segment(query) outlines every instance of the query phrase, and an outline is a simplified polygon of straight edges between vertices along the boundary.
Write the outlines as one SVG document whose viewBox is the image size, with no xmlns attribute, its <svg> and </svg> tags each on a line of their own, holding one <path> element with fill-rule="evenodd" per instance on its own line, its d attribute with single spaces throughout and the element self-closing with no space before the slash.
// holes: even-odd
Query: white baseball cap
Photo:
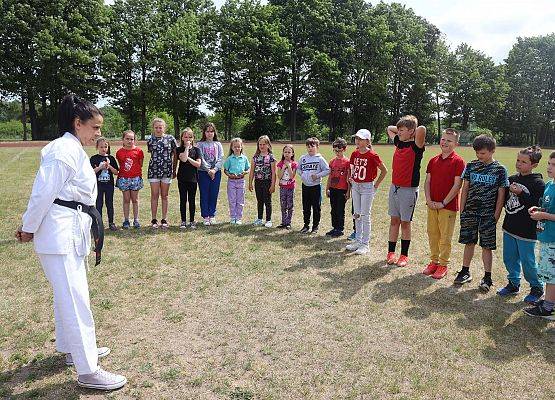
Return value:
<svg viewBox="0 0 555 400">
<path fill-rule="evenodd" d="M 356 132 L 356 134 L 352 136 L 355 137 L 355 136 L 361 139 L 365 139 L 371 141 L 372 137 L 372 135 L 369 130 L 365 129 L 361 129 Z"/>
</svg>

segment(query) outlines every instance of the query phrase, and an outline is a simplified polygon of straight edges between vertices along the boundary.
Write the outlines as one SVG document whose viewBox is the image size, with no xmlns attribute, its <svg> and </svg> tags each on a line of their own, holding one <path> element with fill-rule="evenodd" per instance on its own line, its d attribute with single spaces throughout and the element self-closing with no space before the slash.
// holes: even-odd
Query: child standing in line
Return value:
<svg viewBox="0 0 555 400">
<path fill-rule="evenodd" d="M 177 145 L 176 141 L 174 137 L 165 133 L 166 129 L 166 124 L 164 120 L 160 118 L 154 118 L 152 122 L 153 135 L 148 139 L 147 144 L 148 151 L 151 155 L 148 168 L 148 178 L 151 189 L 151 211 L 152 217 L 151 224 L 152 228 L 157 229 L 160 225 L 163 229 L 170 227 L 167 221 L 168 203 L 168 197 L 171 180 L 175 177 L 176 157 L 175 157 Z M 162 208 L 161 222 L 159 226 L 157 221 L 158 199 L 161 198 Z"/>
<path fill-rule="evenodd" d="M 425 147 L 426 128 L 418 125 L 417 117 L 408 115 L 401 118 L 395 126 L 389 126 L 387 130 L 390 139 L 394 141 L 395 149 L 392 166 L 392 183 L 389 193 L 389 209 L 390 221 L 387 264 L 396 264 L 400 267 L 405 267 L 408 263 L 408 254 L 411 238 L 411 225 L 418 197 L 418 190 L 420 178 L 420 167 Z M 401 251 L 399 259 L 396 258 L 395 250 L 399 234 L 401 228 Z"/>
<path fill-rule="evenodd" d="M 376 152 L 371 149 L 371 133 L 365 129 L 360 129 L 355 135 L 356 150 L 351 154 L 350 163 L 351 172 L 350 177 L 351 187 L 354 209 L 353 218 L 356 224 L 356 240 L 352 243 L 346 246 L 346 249 L 360 255 L 365 254 L 369 251 L 369 241 L 371 230 L 371 209 L 374 196 L 376 191 L 385 177 L 387 169 Z M 378 168 L 380 171 L 380 175 L 376 180 Z"/>
<path fill-rule="evenodd" d="M 294 193 L 296 182 L 295 177 L 298 165 L 294 160 L 294 147 L 288 144 L 283 147 L 281 160 L 277 164 L 277 177 L 279 181 L 280 195 L 280 201 L 282 217 L 282 222 L 277 228 L 290 230 L 294 204 Z"/>
<path fill-rule="evenodd" d="M 201 159 L 201 165 L 198 171 L 198 181 L 200 193 L 201 216 L 203 217 L 205 226 L 217 224 L 215 217 L 221 179 L 221 169 L 223 162 L 223 149 L 222 145 L 218 140 L 216 126 L 212 123 L 207 123 L 204 127 L 201 140 L 196 144 L 200 151 Z"/>
<path fill-rule="evenodd" d="M 440 142 L 441 153 L 432 158 L 429 162 L 426 169 L 425 192 L 427 208 L 427 229 L 431 258 L 430 262 L 422 272 L 425 275 L 431 276 L 435 279 L 440 279 L 446 276 L 451 252 L 451 245 L 456 219 L 457 212 L 459 208 L 459 194 L 462 183 L 461 177 L 465 166 L 465 161 L 454 151 L 459 141 L 459 135 L 456 130 L 449 128 L 444 130 Z"/>
<path fill-rule="evenodd" d="M 124 220 L 122 226 L 123 229 L 129 229 L 130 225 L 129 221 L 130 203 L 133 202 L 133 227 L 137 229 L 141 227 L 138 218 L 138 196 L 139 190 L 143 188 L 142 169 L 144 157 L 143 151 L 135 145 L 135 132 L 128 130 L 123 133 L 123 147 L 116 152 L 116 158 L 120 167 L 118 174 L 118 178 L 115 185 L 122 191 L 123 199 L 123 208 Z"/>
<path fill-rule="evenodd" d="M 101 216 L 104 201 L 105 201 L 107 210 L 109 225 L 109 229 L 113 231 L 118 230 L 114 222 L 114 208 L 113 204 L 114 188 L 114 174 L 117 174 L 119 170 L 118 164 L 114 157 L 110 155 L 110 147 L 109 143 L 106 139 L 101 137 L 96 142 L 96 147 L 98 154 L 94 155 L 90 158 L 90 162 L 97 176 L 97 181 L 98 193 L 96 203 L 96 207 Z"/>
<path fill-rule="evenodd" d="M 299 161 L 299 170 L 301 171 L 302 187 L 302 197 L 304 225 L 300 232 L 316 234 L 318 231 L 321 214 L 321 179 L 329 174 L 330 170 L 326 161 L 319 152 L 319 140 L 315 137 L 310 137 L 306 141 L 307 154 L 302 155 Z M 310 224 L 311 210 L 313 213 L 313 220 L 312 231 L 310 231 L 309 224 Z"/>
<path fill-rule="evenodd" d="M 257 145 L 257 149 L 253 158 L 253 167 L 249 174 L 249 191 L 253 191 L 253 179 L 254 181 L 254 186 L 257 202 L 257 218 L 254 222 L 254 225 L 263 225 L 269 228 L 273 225 L 271 220 L 272 208 L 271 196 L 275 189 L 276 167 L 276 161 L 272 153 L 272 148 L 270 140 L 267 135 L 263 135 L 258 140 Z M 264 223 L 262 219 L 265 205 L 266 209 L 266 222 Z"/>
<path fill-rule="evenodd" d="M 485 271 L 484 276 L 480 283 L 479 288 L 484 292 L 488 292 L 493 284 L 491 275 L 492 267 L 492 251 L 496 249 L 496 224 L 500 217 L 505 198 L 505 191 L 508 186 L 507 169 L 493 158 L 496 146 L 496 140 L 491 135 L 478 135 L 473 142 L 473 147 L 476 153 L 477 160 L 469 162 L 466 166 L 462 176 L 463 182 L 461 197 L 460 233 L 459 243 L 464 244 L 463 265 L 454 281 L 455 284 L 464 284 L 472 280 L 469 268 L 479 236 L 479 244 L 482 249 L 482 259 Z"/>
<path fill-rule="evenodd" d="M 347 142 L 342 138 L 337 138 L 332 145 L 335 156 L 329 163 L 330 171 L 326 186 L 326 195 L 330 200 L 332 229 L 326 233 L 327 236 L 336 237 L 342 236 L 344 232 L 345 208 L 346 201 L 350 198 L 350 185 L 349 178 L 351 174 L 350 169 L 350 162 L 349 158 L 345 157 L 344 153 L 347 147 Z"/>
<path fill-rule="evenodd" d="M 230 220 L 230 224 L 242 225 L 243 210 L 245 201 L 245 183 L 244 176 L 249 172 L 250 166 L 248 158 L 243 153 L 243 141 L 239 138 L 233 138 L 230 143 L 229 155 L 224 164 L 224 174 L 228 177 L 227 188 L 227 192 L 229 204 Z"/>
<path fill-rule="evenodd" d="M 499 289 L 497 293 L 502 296 L 516 295 L 520 290 L 521 267 L 524 273 L 524 277 L 531 287 L 530 293 L 524 298 L 525 303 L 534 304 L 543 296 L 543 284 L 539 278 L 535 258 L 535 246 L 537 238 L 536 221 L 530 218 L 529 209 L 534 206 L 538 206 L 545 189 L 542 175 L 538 173 L 533 173 L 533 169 L 537 167 L 542 156 L 541 149 L 536 145 L 520 150 L 517 155 L 516 166 L 517 174 L 509 176 L 509 186 L 506 192 L 505 215 L 503 226 L 503 260 L 508 273 L 508 284 L 503 288 Z"/>
<path fill-rule="evenodd" d="M 181 221 L 180 228 L 184 229 L 188 227 L 192 229 L 196 229 L 195 220 L 195 213 L 196 211 L 195 202 L 197 187 L 197 170 L 201 163 L 200 152 L 198 148 L 194 146 L 194 132 L 189 126 L 182 131 L 180 142 L 180 146 L 176 150 L 174 164 L 177 168 L 177 178 L 180 200 L 180 209 Z M 186 222 L 187 201 L 189 204 L 189 223 Z"/>
<path fill-rule="evenodd" d="M 532 219 L 537 221 L 538 237 L 540 244 L 540 252 L 538 262 L 538 276 L 546 283 L 544 300 L 540 300 L 535 306 L 524 310 L 525 313 L 531 316 L 541 317 L 550 320 L 555 320 L 555 223 L 555 152 L 552 152 L 549 158 L 547 170 L 548 176 L 551 180 L 547 182 L 541 203 L 541 207 L 531 207 L 529 211 Z"/>
</svg>

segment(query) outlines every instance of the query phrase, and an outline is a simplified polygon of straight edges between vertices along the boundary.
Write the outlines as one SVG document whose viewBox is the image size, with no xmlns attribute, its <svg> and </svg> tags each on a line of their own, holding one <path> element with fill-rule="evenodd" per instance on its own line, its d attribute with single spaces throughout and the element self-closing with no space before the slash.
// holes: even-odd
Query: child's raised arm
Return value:
<svg viewBox="0 0 555 400">
<path fill-rule="evenodd" d="M 383 163 L 383 162 L 378 165 L 378 169 L 380 170 L 380 173 L 377 179 L 374 184 L 374 188 L 377 189 L 378 189 L 381 183 L 385 177 L 388 171 L 386 167 Z"/>
<path fill-rule="evenodd" d="M 426 127 L 422 125 L 416 128 L 415 133 L 415 144 L 420 148 L 424 147 L 426 138 Z"/>
<path fill-rule="evenodd" d="M 388 136 L 392 141 L 398 133 L 397 127 L 394 125 L 392 125 L 387 127 L 387 132 Z"/>
</svg>

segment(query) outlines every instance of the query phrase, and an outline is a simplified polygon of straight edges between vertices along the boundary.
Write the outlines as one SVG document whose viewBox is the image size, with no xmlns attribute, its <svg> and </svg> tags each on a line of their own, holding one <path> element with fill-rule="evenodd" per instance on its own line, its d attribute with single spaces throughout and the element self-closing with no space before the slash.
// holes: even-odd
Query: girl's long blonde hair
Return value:
<svg viewBox="0 0 555 400">
<path fill-rule="evenodd" d="M 259 145 L 260 141 L 265 140 L 268 145 L 268 152 L 269 154 L 273 154 L 272 151 L 272 147 L 271 142 L 269 136 L 265 135 L 261 135 L 263 136 L 260 136 L 257 142 L 257 148 L 254 155 L 255 157 L 260 155 L 260 150 Z"/>
<path fill-rule="evenodd" d="M 234 143 L 239 143 L 241 146 L 241 154 L 243 154 L 243 142 L 241 138 L 237 137 L 232 139 L 231 139 L 230 143 L 229 156 L 234 155 L 233 148 Z"/>
</svg>

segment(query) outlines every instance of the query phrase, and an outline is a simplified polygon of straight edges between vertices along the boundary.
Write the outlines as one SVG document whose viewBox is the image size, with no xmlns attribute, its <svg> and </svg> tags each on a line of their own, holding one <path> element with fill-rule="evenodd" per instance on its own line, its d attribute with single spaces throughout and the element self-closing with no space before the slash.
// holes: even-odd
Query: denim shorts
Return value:
<svg viewBox="0 0 555 400">
<path fill-rule="evenodd" d="M 143 188 L 143 179 L 140 177 L 129 178 L 125 178 L 121 177 L 122 178 L 118 178 L 116 182 L 116 186 L 122 191 L 127 191 L 131 190 L 133 191 L 137 191 Z"/>
</svg>

